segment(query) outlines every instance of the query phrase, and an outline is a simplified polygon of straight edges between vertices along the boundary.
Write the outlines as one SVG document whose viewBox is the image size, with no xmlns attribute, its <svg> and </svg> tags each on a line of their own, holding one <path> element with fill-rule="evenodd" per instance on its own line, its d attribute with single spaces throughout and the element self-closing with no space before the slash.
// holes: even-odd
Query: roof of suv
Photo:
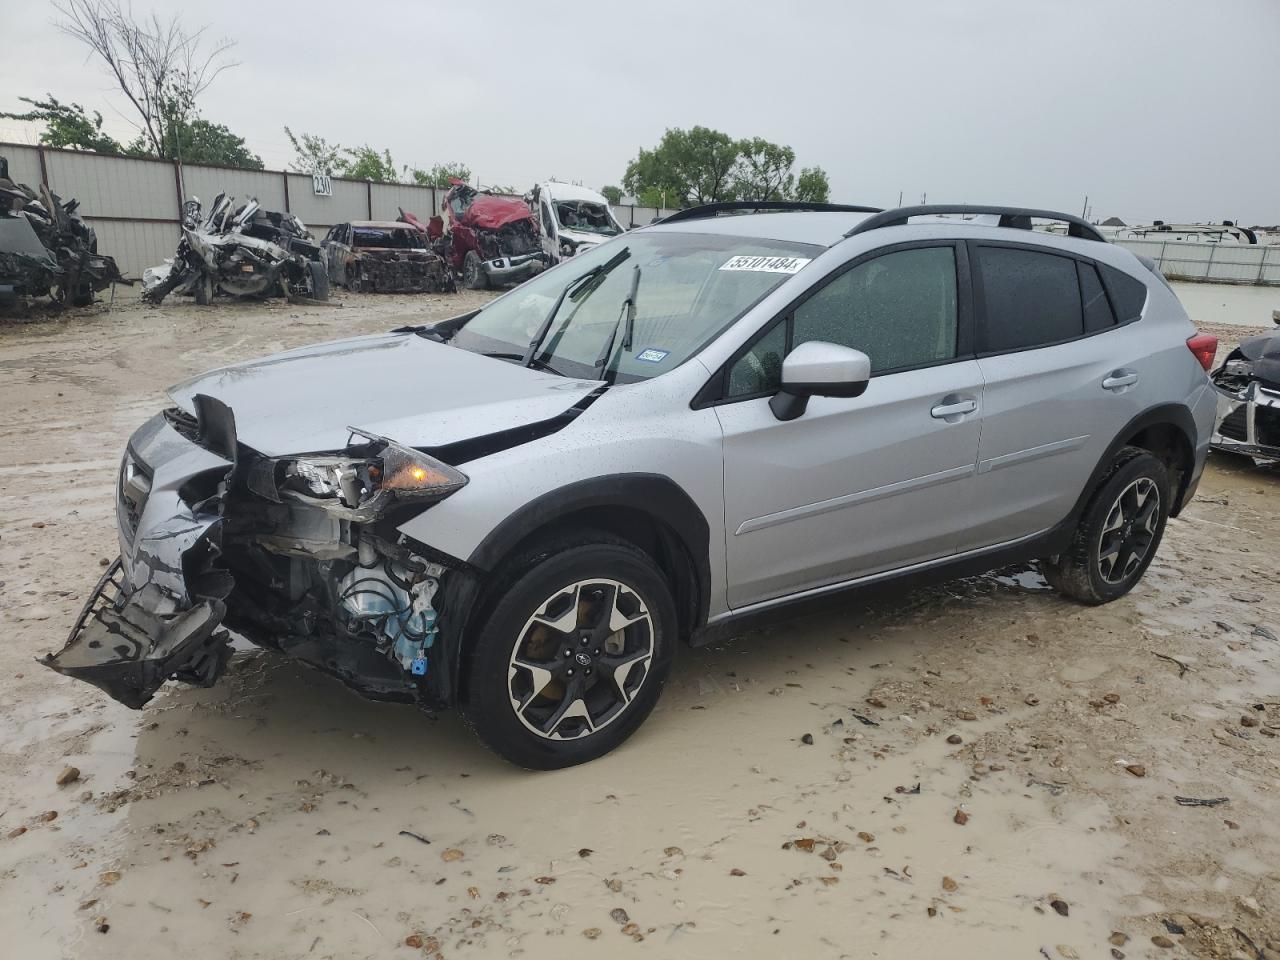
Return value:
<svg viewBox="0 0 1280 960">
<path fill-rule="evenodd" d="M 868 217 L 866 213 L 800 211 L 782 211 L 766 213 L 750 213 L 655 224 L 645 229 L 687 233 L 692 232 L 758 238 L 805 243 L 829 247 L 840 241 L 846 233 Z"/>
<path fill-rule="evenodd" d="M 1025 240 L 1033 218 L 1067 223 L 1069 237 L 1106 244 L 1106 240 L 1093 225 L 1073 215 L 1044 210 L 995 206 L 945 205 L 914 206 L 882 211 L 865 207 L 842 207 L 833 204 L 831 209 L 821 209 L 821 204 L 796 203 L 796 209 L 786 209 L 786 203 L 766 203 L 767 212 L 751 212 L 753 204 L 728 202 L 682 210 L 649 228 L 761 238 L 819 245 L 829 247 L 855 232 L 892 226 L 919 225 L 981 227 L 1005 230 Z M 715 215 L 736 209 L 731 216 Z"/>
</svg>

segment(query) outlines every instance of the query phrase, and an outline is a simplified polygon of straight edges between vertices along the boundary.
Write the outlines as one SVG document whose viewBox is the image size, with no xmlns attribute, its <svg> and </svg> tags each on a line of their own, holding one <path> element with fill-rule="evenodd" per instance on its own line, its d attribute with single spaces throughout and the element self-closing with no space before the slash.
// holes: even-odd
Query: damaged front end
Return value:
<svg viewBox="0 0 1280 960">
<path fill-rule="evenodd" d="M 425 556 L 396 532 L 392 516 L 449 496 L 468 482 L 464 474 L 416 450 L 352 427 L 346 449 L 327 454 L 280 458 L 265 457 L 237 442 L 233 413 L 223 402 L 198 393 L 192 400 L 196 416 L 176 407 L 151 419 L 131 438 L 121 469 L 116 501 L 121 554 L 94 589 L 61 651 L 40 661 L 60 673 L 94 684 L 125 705 L 140 709 L 169 678 L 206 686 L 216 682 L 230 659 L 230 629 L 259 644 L 308 662 L 373 698 L 434 703 L 427 670 L 438 629 L 433 600 L 452 560 Z"/>
<path fill-rule="evenodd" d="M 173 259 L 144 271 L 142 299 L 158 304 L 171 294 L 191 295 L 199 305 L 208 305 L 216 295 L 243 297 L 278 297 L 324 300 L 328 298 L 328 281 L 315 240 L 295 216 L 261 210 L 255 198 L 236 209 L 233 198 L 219 193 L 207 218 L 202 219 L 202 207 L 197 197 L 185 202 L 181 238 Z"/>
<path fill-rule="evenodd" d="M 114 283 L 132 284 L 132 280 L 123 278 L 113 257 L 98 253 L 96 233 L 78 213 L 79 202 L 74 199 L 64 201 L 43 183 L 38 191 L 9 179 L 6 160 L 0 156 L 0 293 L 15 297 L 39 298 L 48 295 L 59 305 L 87 306 L 93 303 L 96 294 Z"/>
<path fill-rule="evenodd" d="M 357 291 L 411 293 L 418 292 L 439 293 L 456 291 L 456 282 L 444 259 L 433 250 L 409 251 L 385 249 L 364 249 L 353 252 L 347 259 L 344 268 L 348 288 Z"/>
<path fill-rule="evenodd" d="M 1211 442 L 1213 449 L 1245 455 L 1260 460 L 1280 460 L 1280 332 L 1271 335 L 1246 339 L 1228 355 L 1222 365 L 1211 374 L 1211 380 L 1218 397 L 1217 420 Z"/>
<path fill-rule="evenodd" d="M 481 192 L 456 179 L 444 199 L 451 229 L 440 243 L 441 252 L 461 274 L 467 286 L 477 289 L 521 283 L 545 269 L 549 261 L 548 255 L 542 250 L 537 223 L 523 200 Z"/>
</svg>

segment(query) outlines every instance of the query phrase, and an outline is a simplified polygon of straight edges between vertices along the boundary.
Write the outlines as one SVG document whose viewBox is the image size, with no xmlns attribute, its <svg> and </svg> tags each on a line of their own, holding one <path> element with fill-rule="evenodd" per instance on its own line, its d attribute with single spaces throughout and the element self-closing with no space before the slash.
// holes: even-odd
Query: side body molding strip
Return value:
<svg viewBox="0 0 1280 960">
<path fill-rule="evenodd" d="M 841 509 L 848 506 L 878 500 L 916 489 L 922 489 L 961 479 L 974 474 L 975 464 L 966 464 L 939 472 L 896 482 L 845 495 L 792 508 L 744 521 L 735 532 L 735 536 L 766 528 L 808 516 L 814 516 Z"/>
<path fill-rule="evenodd" d="M 1091 435 L 1083 435 L 1033 447 L 996 457 L 980 461 L 977 472 L 981 474 L 1077 449 L 1085 444 Z"/>
</svg>

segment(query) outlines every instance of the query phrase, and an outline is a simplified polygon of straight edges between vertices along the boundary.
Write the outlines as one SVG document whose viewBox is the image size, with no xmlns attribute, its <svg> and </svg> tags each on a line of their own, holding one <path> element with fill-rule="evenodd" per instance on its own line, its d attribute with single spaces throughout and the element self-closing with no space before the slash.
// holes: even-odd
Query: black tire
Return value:
<svg viewBox="0 0 1280 960">
<path fill-rule="evenodd" d="M 469 250 L 464 257 L 463 272 L 464 283 L 469 289 L 478 290 L 486 290 L 489 286 L 488 277 L 478 254 L 475 250 Z"/>
<path fill-rule="evenodd" d="M 633 545 L 598 532 L 585 532 L 546 543 L 505 564 L 481 599 L 481 608 L 490 603 L 466 657 L 462 685 L 462 716 L 484 744 L 516 766 L 548 771 L 590 761 L 614 749 L 635 731 L 656 705 L 672 661 L 677 634 L 677 619 L 669 585 L 652 559 Z M 574 628 L 566 633 L 533 621 L 538 612 L 555 610 L 552 602 L 564 602 L 562 617 L 573 611 Z M 612 634 L 582 635 L 606 629 L 606 619 L 623 604 L 637 618 Z M 540 685 L 536 674 L 512 665 L 517 652 L 523 661 L 555 662 Z M 536 732 L 527 724 L 538 724 L 563 740 Z M 649 638 L 650 659 L 642 661 L 645 635 Z M 588 713 L 585 721 L 572 712 L 578 704 Z M 561 645 L 574 652 L 561 660 Z M 620 589 L 591 581 L 604 581 L 623 585 Z M 533 657 L 536 645 L 547 658 Z M 524 701 L 518 716 L 516 694 Z M 592 661 L 584 667 L 580 656 Z M 570 646 L 577 635 L 580 645 Z"/>
<path fill-rule="evenodd" d="M 1084 509 L 1069 546 L 1061 555 L 1040 562 L 1041 571 L 1048 583 L 1061 594 L 1089 605 L 1105 604 L 1127 594 L 1142 577 L 1160 545 L 1171 502 L 1169 477 L 1165 465 L 1148 451 L 1134 447 L 1121 448 Z M 1153 506 L 1149 500 L 1152 493 L 1159 497 Z M 1108 543 L 1106 553 L 1103 548 L 1104 537 Z"/>
<path fill-rule="evenodd" d="M 85 307 L 93 305 L 95 301 L 95 294 L 93 288 L 88 284 L 82 284 L 74 292 L 71 298 L 72 305 L 76 307 Z"/>
<path fill-rule="evenodd" d="M 328 300 L 330 295 L 330 286 L 328 274 L 325 265 L 317 261 L 308 261 L 307 265 L 309 273 L 312 299 L 323 301 Z"/>
<path fill-rule="evenodd" d="M 212 302 L 213 294 L 213 286 L 212 279 L 206 274 L 202 274 L 197 280 L 194 286 L 194 300 L 197 305 L 206 306 Z"/>
</svg>

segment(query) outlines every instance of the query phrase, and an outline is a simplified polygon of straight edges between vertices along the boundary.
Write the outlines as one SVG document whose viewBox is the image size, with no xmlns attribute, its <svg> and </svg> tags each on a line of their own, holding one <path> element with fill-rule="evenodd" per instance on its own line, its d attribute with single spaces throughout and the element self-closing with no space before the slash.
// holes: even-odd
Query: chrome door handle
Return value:
<svg viewBox="0 0 1280 960">
<path fill-rule="evenodd" d="M 1105 389 L 1114 391 L 1134 384 L 1138 382 L 1139 378 L 1137 372 L 1127 371 L 1117 371 L 1103 379 L 1101 386 Z"/>
<path fill-rule="evenodd" d="M 932 417 L 936 419 L 943 419 L 972 413 L 977 410 L 977 402 L 972 399 L 953 401 L 934 406 L 930 412 Z"/>
</svg>

